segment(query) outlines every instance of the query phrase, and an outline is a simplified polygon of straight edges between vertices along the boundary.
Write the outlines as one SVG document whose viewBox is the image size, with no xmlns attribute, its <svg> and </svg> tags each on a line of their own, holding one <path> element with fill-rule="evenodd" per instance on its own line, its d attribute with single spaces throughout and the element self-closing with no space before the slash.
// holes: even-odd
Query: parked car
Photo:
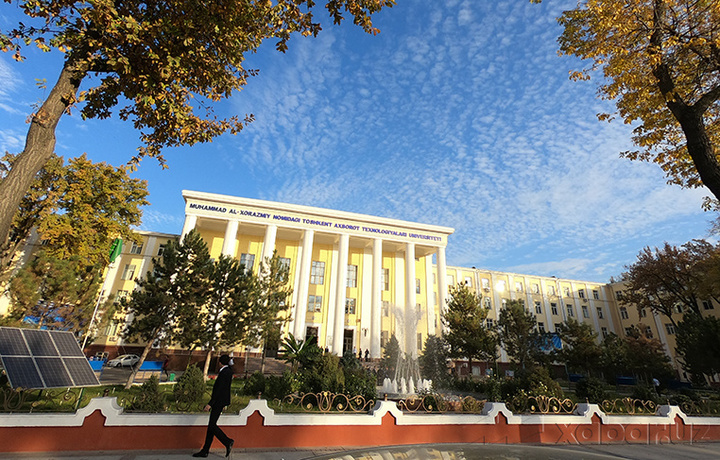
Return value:
<svg viewBox="0 0 720 460">
<path fill-rule="evenodd" d="M 109 367 L 119 367 L 134 366 L 140 359 L 138 355 L 132 354 L 124 354 L 126 355 L 121 355 L 113 359 L 108 361 L 106 365 Z"/>
</svg>

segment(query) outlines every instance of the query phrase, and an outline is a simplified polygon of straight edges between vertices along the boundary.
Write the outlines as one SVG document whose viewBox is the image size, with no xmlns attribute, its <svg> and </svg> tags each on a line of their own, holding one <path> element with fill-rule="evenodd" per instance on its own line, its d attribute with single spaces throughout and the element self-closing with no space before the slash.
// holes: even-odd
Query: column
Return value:
<svg viewBox="0 0 720 460">
<path fill-rule="evenodd" d="M 185 236 L 196 226 L 197 220 L 197 215 L 188 215 L 186 214 L 182 232 L 180 236 L 180 244 Z"/>
<path fill-rule="evenodd" d="M 427 309 L 427 313 L 428 335 L 436 335 L 435 324 L 436 316 L 435 305 L 433 296 L 434 292 L 432 279 L 433 275 L 432 264 L 432 256 L 424 256 L 425 264 L 425 271 L 426 275 L 425 290 L 426 296 L 425 294 Z"/>
<path fill-rule="evenodd" d="M 438 297 L 439 311 L 441 316 L 445 313 L 447 308 L 447 299 L 448 295 L 447 282 L 447 270 L 445 248 L 439 246 L 436 250 Z"/>
<path fill-rule="evenodd" d="M 308 291 L 310 277 L 312 257 L 312 251 L 314 236 L 314 230 L 307 229 L 304 233 L 299 277 L 298 296 L 295 312 L 295 317 L 294 334 L 297 340 L 305 340 L 305 321 L 307 309 Z"/>
<path fill-rule="evenodd" d="M 265 237 L 263 242 L 263 246 L 261 258 L 261 263 L 265 264 L 266 260 L 268 260 L 272 258 L 275 247 L 275 244 L 277 232 L 277 226 L 271 224 L 266 227 Z"/>
<path fill-rule="evenodd" d="M 222 255 L 234 257 L 235 253 L 236 240 L 239 222 L 236 220 L 229 220 L 227 223 L 224 236 L 222 248 Z M 253 269 L 250 266 L 249 269 Z"/>
<path fill-rule="evenodd" d="M 349 244 L 349 234 L 340 234 L 338 252 L 335 300 L 335 309 L 332 346 L 332 352 L 339 356 L 343 356 L 343 344 L 344 334 L 345 312 L 348 256 Z"/>
<path fill-rule="evenodd" d="M 370 354 L 373 359 L 378 359 L 382 357 L 381 344 L 382 316 L 382 260 L 383 256 L 382 251 L 382 240 L 376 237 L 373 241 L 372 268 L 372 288 L 370 338 Z"/>
<path fill-rule="evenodd" d="M 405 267 L 406 271 L 405 276 L 406 283 L 405 284 L 406 297 L 405 310 L 405 349 L 412 359 L 417 357 L 417 331 L 416 290 L 415 250 L 415 243 L 406 243 L 405 260 Z"/>
</svg>

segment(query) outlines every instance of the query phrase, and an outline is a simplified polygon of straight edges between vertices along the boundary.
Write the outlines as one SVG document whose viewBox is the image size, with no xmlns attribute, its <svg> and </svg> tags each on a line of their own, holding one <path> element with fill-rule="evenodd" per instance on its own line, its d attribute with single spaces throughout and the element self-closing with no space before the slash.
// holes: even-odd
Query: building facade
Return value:
<svg viewBox="0 0 720 460">
<path fill-rule="evenodd" d="M 445 251 L 452 228 L 403 221 L 340 211 L 184 190 L 185 220 L 180 235 L 139 231 L 140 242 L 126 244 L 117 260 L 109 266 L 100 299 L 113 295 L 117 301 L 133 291 L 136 279 L 151 269 L 153 258 L 160 256 L 167 241 L 181 238 L 195 228 L 208 245 L 211 257 L 217 258 L 222 254 L 231 256 L 258 273 L 261 262 L 276 253 L 289 269 L 289 282 L 293 288 L 291 318 L 283 333 L 299 338 L 316 337 L 320 346 L 336 354 L 349 350 L 367 352 L 371 358 L 380 358 L 385 344 L 394 334 L 407 354 L 417 356 L 428 335 L 442 335 L 441 313 L 445 307 L 449 287 L 463 282 L 481 294 L 489 313 L 486 320 L 489 326 L 496 324 L 503 306 L 510 300 L 522 300 L 528 310 L 535 314 L 538 331 L 555 332 L 558 325 L 571 318 L 591 325 L 600 340 L 612 333 L 624 337 L 634 328 L 647 337 L 660 340 L 682 380 L 687 380 L 675 355 L 675 330 L 671 321 L 650 311 L 643 311 L 623 301 L 623 283 L 601 283 L 452 266 L 447 266 Z M 132 346 L 120 337 L 120 327 L 127 318 L 111 322 L 94 343 L 107 348 Z M 702 303 L 705 313 L 715 315 L 718 310 L 712 300 Z M 500 362 L 507 362 L 507 355 L 501 350 Z M 678 311 L 676 322 L 682 317 L 682 311 Z"/>
</svg>

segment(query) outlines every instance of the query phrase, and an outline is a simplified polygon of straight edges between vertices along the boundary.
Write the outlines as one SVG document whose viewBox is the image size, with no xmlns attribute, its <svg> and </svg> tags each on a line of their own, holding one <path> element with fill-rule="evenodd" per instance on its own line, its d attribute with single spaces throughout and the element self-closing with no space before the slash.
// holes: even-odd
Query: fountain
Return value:
<svg viewBox="0 0 720 460">
<path fill-rule="evenodd" d="M 432 381 L 421 378 L 417 355 L 416 342 L 412 341 L 418 324 L 423 315 L 421 311 L 413 309 L 404 310 L 393 305 L 393 311 L 396 321 L 396 331 L 402 334 L 399 340 L 401 352 L 398 356 L 393 379 L 387 377 L 383 380 L 382 393 L 395 397 L 404 397 L 415 394 L 420 391 L 430 391 L 432 387 Z"/>
</svg>

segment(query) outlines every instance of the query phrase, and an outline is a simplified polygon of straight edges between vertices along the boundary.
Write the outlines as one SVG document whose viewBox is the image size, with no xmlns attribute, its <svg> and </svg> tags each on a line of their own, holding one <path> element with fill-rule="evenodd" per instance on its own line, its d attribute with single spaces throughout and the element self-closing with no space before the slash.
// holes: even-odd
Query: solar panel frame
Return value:
<svg viewBox="0 0 720 460">
<path fill-rule="evenodd" d="M 79 346 L 73 334 L 66 331 L 54 331 L 0 327 L 0 360 L 7 375 L 12 388 L 54 388 L 84 386 L 96 386 L 100 385 L 96 375 Z"/>
</svg>

